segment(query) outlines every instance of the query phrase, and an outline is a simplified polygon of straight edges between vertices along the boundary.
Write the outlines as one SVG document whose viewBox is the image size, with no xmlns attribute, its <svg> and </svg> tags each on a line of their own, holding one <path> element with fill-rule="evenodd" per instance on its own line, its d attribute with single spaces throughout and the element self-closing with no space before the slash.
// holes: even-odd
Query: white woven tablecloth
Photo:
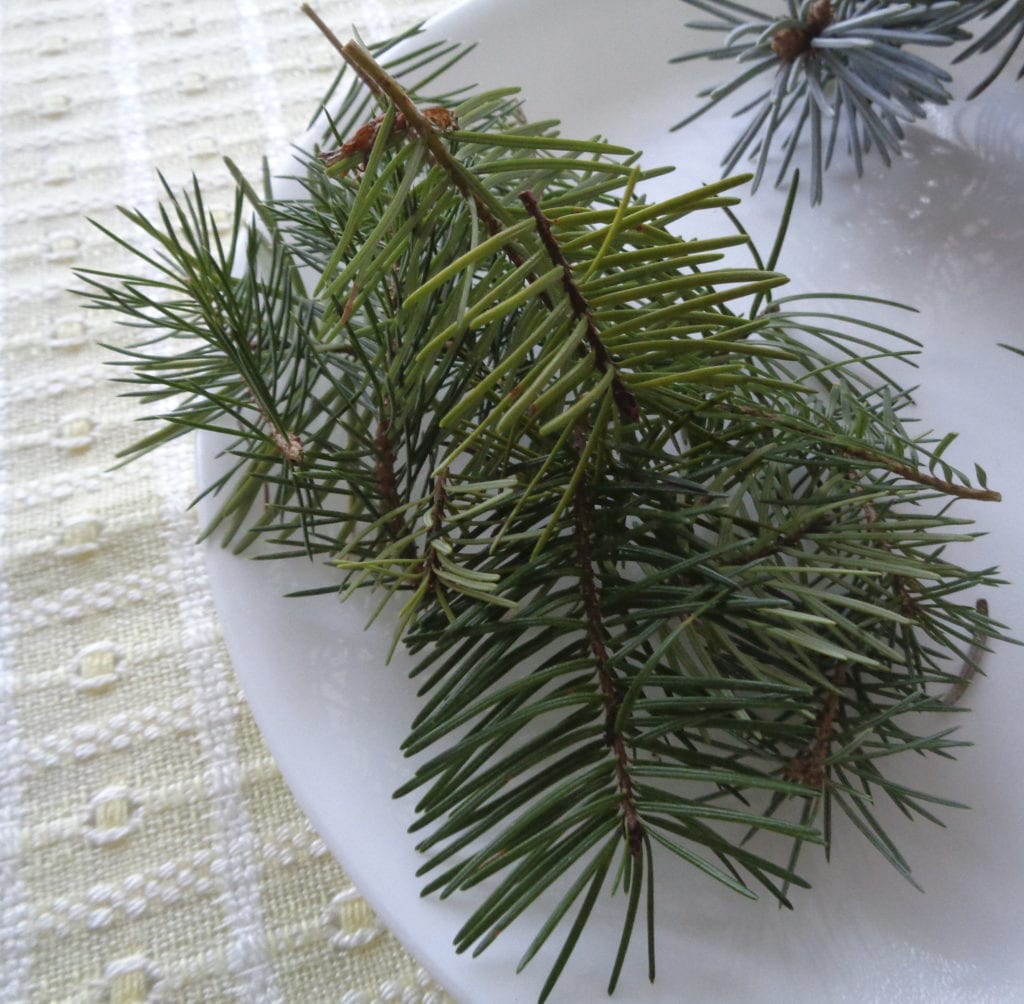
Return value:
<svg viewBox="0 0 1024 1004">
<path fill-rule="evenodd" d="M 47 0 L 35 3 L 0 0 L 0 693 L 0 1001 L 231 1001 L 440 1002 L 446 996 L 380 925 L 293 802 L 244 704 L 220 637 L 187 504 L 195 492 L 191 442 L 121 470 L 110 470 L 116 453 L 138 435 L 135 404 L 118 396 L 101 342 L 127 343 L 128 336 L 67 292 L 75 266 L 110 268 L 125 260 L 85 219 L 116 225 L 116 203 L 152 210 L 158 194 L 157 167 L 178 188 L 196 172 L 212 204 L 229 205 L 230 182 L 220 157 L 230 155 L 248 172 L 299 134 L 336 67 L 335 57 L 293 0 Z M 440 10 L 446 0 L 319 0 L 319 10 L 343 34 L 352 23 L 376 40 Z"/>
</svg>

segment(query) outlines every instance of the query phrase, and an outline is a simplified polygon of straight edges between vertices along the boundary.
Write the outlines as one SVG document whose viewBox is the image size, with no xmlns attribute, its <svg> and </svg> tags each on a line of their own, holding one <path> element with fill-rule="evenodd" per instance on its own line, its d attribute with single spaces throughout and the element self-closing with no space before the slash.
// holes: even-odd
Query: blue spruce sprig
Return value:
<svg viewBox="0 0 1024 1004">
<path fill-rule="evenodd" d="M 812 204 L 822 201 L 824 174 L 838 149 L 845 149 L 861 175 L 865 158 L 873 152 L 888 166 L 900 153 L 906 124 L 924 117 L 927 103 L 946 104 L 951 96 L 946 86 L 952 79 L 948 72 L 905 47 L 910 46 L 943 47 L 967 37 L 957 2 L 887 3 L 876 0 L 788 0 L 788 12 L 777 18 L 728 0 L 683 0 L 716 19 L 690 26 L 725 34 L 723 45 L 676 57 L 674 63 L 700 58 L 736 61 L 741 70 L 733 79 L 700 92 L 707 102 L 673 128 L 686 125 L 752 81 L 770 76 L 770 84 L 736 113 L 750 117 L 721 162 L 728 175 L 746 154 L 756 161 L 753 188 L 761 182 L 773 150 L 782 152 L 776 183 L 785 179 L 803 137 L 810 138 L 810 193 Z"/>
</svg>

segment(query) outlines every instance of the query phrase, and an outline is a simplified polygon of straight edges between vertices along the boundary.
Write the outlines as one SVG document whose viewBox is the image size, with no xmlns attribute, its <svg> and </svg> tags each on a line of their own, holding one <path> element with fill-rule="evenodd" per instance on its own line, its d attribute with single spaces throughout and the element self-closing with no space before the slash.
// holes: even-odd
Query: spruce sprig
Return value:
<svg viewBox="0 0 1024 1004">
<path fill-rule="evenodd" d="M 459 52 L 444 44 L 368 49 L 331 37 L 356 78 L 332 111 L 320 148 L 298 162 L 288 196 L 260 193 L 230 164 L 239 186 L 228 234 L 218 232 L 198 187 L 168 197 L 156 220 L 128 210 L 125 219 L 152 245 L 110 234 L 139 258 L 139 273 L 82 272 L 88 299 L 147 332 L 120 360 L 136 395 L 163 407 L 160 428 L 129 453 L 133 457 L 191 428 L 221 435 L 227 460 L 215 525 L 241 550 L 260 539 L 262 557 L 306 554 L 336 567 L 340 595 L 368 586 L 399 602 L 395 638 L 412 651 L 423 704 L 402 745 L 420 763 L 398 795 L 417 795 L 415 824 L 428 891 L 444 896 L 484 885 L 488 890 L 455 938 L 457 951 L 481 951 L 548 893 L 555 900 L 520 965 L 526 965 L 561 930 L 540 1000 L 550 995 L 603 892 L 622 891 L 622 934 L 608 983 L 614 990 L 641 914 L 646 922 L 648 974 L 654 978 L 655 869 L 690 867 L 750 899 L 762 891 L 789 907 L 804 845 L 830 845 L 833 816 L 841 813 L 909 880 L 910 865 L 874 810 L 879 799 L 926 819 L 951 801 L 905 788 L 887 772 L 900 753 L 948 755 L 957 745 L 942 696 L 1000 627 L 967 597 L 998 578 L 958 562 L 975 533 L 953 510 L 958 499 L 996 500 L 979 467 L 977 486 L 943 459 L 953 437 L 920 432 L 906 418 L 910 401 L 886 369 L 915 347 L 892 329 L 820 308 L 817 294 L 780 296 L 779 243 L 765 259 L 731 220 L 738 177 L 652 203 L 641 194 L 650 172 L 632 151 L 601 140 L 563 138 L 552 123 L 525 123 L 514 90 L 449 95 L 425 93 Z M 691 240 L 678 235 L 711 216 L 721 220 L 721 236 Z"/>
<path fill-rule="evenodd" d="M 949 100 L 950 73 L 905 47 L 943 47 L 962 37 L 957 2 L 891 3 L 880 0 L 787 0 L 786 11 L 773 16 L 727 0 L 686 0 L 690 5 L 714 16 L 715 21 L 695 23 L 690 27 L 727 34 L 723 46 L 681 55 L 674 62 L 703 58 L 739 62 L 742 71 L 730 81 L 700 92 L 708 101 L 672 128 L 680 129 L 759 76 L 769 74 L 772 83 L 736 114 L 749 114 L 747 123 L 722 160 L 726 175 L 748 154 L 757 160 L 753 188 L 759 184 L 773 152 L 780 153 L 777 182 L 785 178 L 802 140 L 810 142 L 810 196 L 815 205 L 823 198 L 823 176 L 838 148 L 852 157 L 858 174 L 862 173 L 865 156 L 873 150 L 887 166 L 900 154 L 906 124 L 925 117 L 927 103 L 944 104 Z"/>
<path fill-rule="evenodd" d="M 686 53 L 672 60 L 677 63 L 700 59 L 732 63 L 736 75 L 698 93 L 706 101 L 672 128 L 680 129 L 755 82 L 770 77 L 770 83 L 734 113 L 745 121 L 721 162 L 727 176 L 747 157 L 755 161 L 754 190 L 771 163 L 779 184 L 802 156 L 807 161 L 812 205 L 822 201 L 825 173 L 837 155 L 850 157 L 860 177 L 867 157 L 876 156 L 888 167 L 902 152 L 906 126 L 926 117 L 928 107 L 950 102 L 951 72 L 925 55 L 930 50 L 967 42 L 954 59 L 954 65 L 1005 44 L 1004 50 L 967 97 L 975 97 L 1003 72 L 1024 38 L 1024 2 L 1020 0 L 927 0 L 899 3 L 888 0 L 789 0 L 769 10 L 758 10 L 730 0 L 683 0 L 713 20 L 690 22 L 690 28 L 724 35 L 723 44 Z M 976 25 L 983 25 L 977 37 L 970 35 Z"/>
</svg>

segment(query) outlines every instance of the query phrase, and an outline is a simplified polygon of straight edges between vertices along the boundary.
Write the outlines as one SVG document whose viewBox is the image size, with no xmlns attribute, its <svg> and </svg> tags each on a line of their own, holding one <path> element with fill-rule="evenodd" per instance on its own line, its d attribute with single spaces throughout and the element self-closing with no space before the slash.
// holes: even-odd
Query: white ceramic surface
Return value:
<svg viewBox="0 0 1024 1004">
<path fill-rule="evenodd" d="M 816 889 L 798 896 L 795 913 L 782 913 L 767 901 L 751 904 L 687 869 L 662 867 L 658 887 L 659 976 L 648 986 L 640 943 L 635 944 L 616 999 L 633 1004 L 704 1002 L 1024 1002 L 1024 800 L 1020 793 L 1023 651 L 1001 645 L 988 660 L 988 677 L 973 685 L 962 733 L 977 744 L 954 764 L 926 761 L 902 765 L 909 780 L 972 804 L 973 812 L 946 812 L 947 830 L 895 818 L 892 825 L 926 894 L 915 892 L 858 838 L 840 827 L 831 867 L 816 859 L 807 869 Z M 990 534 L 969 551 L 973 565 L 999 564 L 1011 584 L 991 597 L 993 612 L 1024 635 L 1024 360 L 996 347 L 1000 340 L 1024 345 L 1021 263 L 1024 246 L 1024 199 L 1016 183 L 1024 168 L 1024 91 L 1000 84 L 978 102 L 938 113 L 926 129 L 912 130 L 907 159 L 858 182 L 845 167 L 828 173 L 825 206 L 811 212 L 802 195 L 782 266 L 801 287 L 888 295 L 923 309 L 897 321 L 926 344 L 918 373 L 906 370 L 904 380 L 922 384 L 918 412 L 926 426 L 963 433 L 948 456 L 956 463 L 981 462 L 1006 500 L 1000 505 L 964 506 Z M 388 630 L 363 631 L 368 603 L 281 599 L 284 592 L 330 578 L 330 572 L 300 563 L 253 563 L 208 547 L 209 570 L 231 656 L 266 740 L 303 808 L 383 919 L 462 1004 L 534 1002 L 550 954 L 513 978 L 514 961 L 533 930 L 529 921 L 510 930 L 478 960 L 455 956 L 450 939 L 472 904 L 419 898 L 410 800 L 395 802 L 390 795 L 411 769 L 397 749 L 416 704 L 403 657 L 384 666 Z M 708 116 L 680 134 L 666 131 L 690 107 L 707 65 L 669 66 L 668 59 L 693 44 L 683 26 L 688 10 L 674 0 L 473 0 L 430 25 L 430 34 L 480 43 L 458 78 L 484 85 L 522 84 L 530 117 L 560 117 L 571 135 L 598 133 L 645 150 L 645 164 L 673 163 L 679 169 L 652 192 L 666 195 L 714 178 L 731 126 L 722 113 Z M 555 993 L 561 1004 L 585 1004 L 602 999 L 622 904 L 600 912 Z M 743 206 L 742 218 L 755 236 L 768 243 L 782 196 L 764 189 Z M 214 469 L 216 443 L 201 438 L 200 476 Z"/>
</svg>

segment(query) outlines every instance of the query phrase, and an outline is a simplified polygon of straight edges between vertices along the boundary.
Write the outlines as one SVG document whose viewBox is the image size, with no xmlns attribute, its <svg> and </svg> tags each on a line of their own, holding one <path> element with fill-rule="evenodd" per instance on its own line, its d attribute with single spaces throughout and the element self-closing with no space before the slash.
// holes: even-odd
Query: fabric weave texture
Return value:
<svg viewBox="0 0 1024 1004">
<path fill-rule="evenodd" d="M 140 435 L 137 404 L 119 396 L 105 343 L 128 344 L 132 336 L 70 294 L 73 267 L 114 268 L 128 259 L 86 221 L 117 227 L 117 203 L 152 212 L 159 197 L 158 169 L 176 189 L 197 175 L 211 205 L 230 207 L 231 183 L 222 155 L 254 174 L 263 154 L 280 154 L 301 132 L 337 67 L 337 58 L 292 0 L 49 0 L 45 3 L 0 3 L 0 647 L 0 1002 L 270 1001 L 437 1004 L 450 999 L 380 924 L 299 810 L 261 740 L 223 647 L 188 504 L 196 493 L 192 442 L 187 439 L 126 468 L 114 468 L 116 454 Z M 441 10 L 445 0 L 320 0 L 319 13 L 344 32 L 354 23 L 367 39 L 381 39 Z"/>
</svg>

